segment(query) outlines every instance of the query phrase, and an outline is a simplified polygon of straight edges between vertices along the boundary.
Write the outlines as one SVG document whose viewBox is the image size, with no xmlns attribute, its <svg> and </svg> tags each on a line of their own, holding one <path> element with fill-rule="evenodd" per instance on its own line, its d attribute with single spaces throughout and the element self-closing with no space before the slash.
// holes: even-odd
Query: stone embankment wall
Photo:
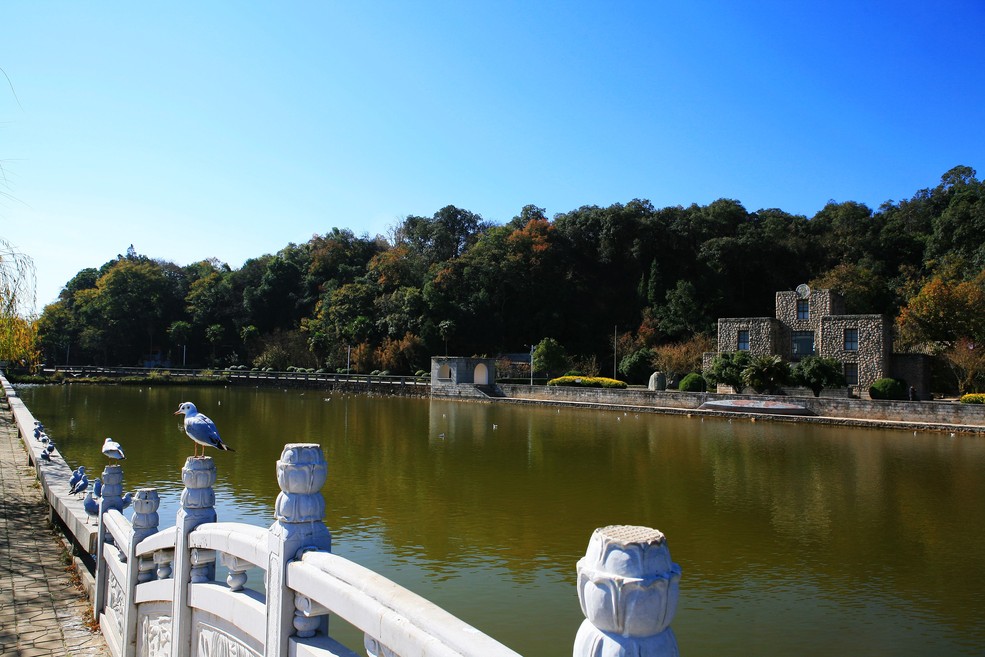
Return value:
<svg viewBox="0 0 985 657">
<path fill-rule="evenodd" d="M 818 416 L 838 418 L 892 422 L 915 422 L 945 425 L 985 427 L 985 406 L 943 402 L 876 401 L 851 399 L 756 395 L 719 395 L 715 393 L 691 393 L 672 391 L 653 391 L 642 389 L 615 390 L 562 387 L 507 385 L 498 386 L 507 397 L 547 401 L 591 404 L 635 406 L 678 410 L 684 412 L 697 409 L 705 401 L 728 399 L 768 400 L 802 405 Z"/>
</svg>

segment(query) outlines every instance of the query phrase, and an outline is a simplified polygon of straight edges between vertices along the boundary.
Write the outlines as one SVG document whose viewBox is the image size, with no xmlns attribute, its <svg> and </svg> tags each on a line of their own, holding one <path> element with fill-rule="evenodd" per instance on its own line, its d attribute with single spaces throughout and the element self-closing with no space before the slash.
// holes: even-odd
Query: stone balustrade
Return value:
<svg viewBox="0 0 985 657">
<path fill-rule="evenodd" d="M 93 610 L 113 657 L 207 657 L 212 655 L 290 657 L 353 657 L 359 653 L 338 643 L 329 632 L 328 616 L 337 616 L 365 633 L 362 649 L 371 657 L 403 657 L 422 656 L 519 657 L 514 651 L 410 591 L 368 569 L 331 552 L 331 536 L 323 521 L 326 501 L 320 492 L 327 479 L 327 464 L 319 444 L 287 444 L 277 462 L 276 475 L 280 490 L 275 503 L 275 523 L 268 528 L 216 520 L 214 485 L 217 475 L 212 457 L 188 457 L 181 473 L 184 488 L 174 527 L 159 528 L 159 495 L 154 488 L 137 490 L 130 520 L 122 512 L 123 469 L 118 465 L 107 466 L 102 473 L 104 488 L 96 527 Z M 644 527 L 616 526 L 595 530 L 585 556 L 577 563 L 578 595 L 585 618 L 574 639 L 574 657 L 668 657 L 680 654 L 670 624 L 676 609 L 681 568 L 672 563 L 663 533 Z M 12 404 L 26 446 L 32 446 L 25 429 L 33 427 L 33 418 L 22 404 Z M 263 572 L 263 591 L 246 587 L 251 568 Z M 65 473 L 37 465 L 42 480 L 52 472 L 60 479 Z M 228 572 L 223 581 L 216 581 L 217 563 Z"/>
</svg>

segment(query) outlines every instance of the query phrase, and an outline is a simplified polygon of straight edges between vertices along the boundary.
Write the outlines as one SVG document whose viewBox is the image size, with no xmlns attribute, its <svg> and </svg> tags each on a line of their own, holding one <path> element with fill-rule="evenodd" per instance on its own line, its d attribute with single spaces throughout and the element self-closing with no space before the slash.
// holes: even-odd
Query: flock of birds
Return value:
<svg viewBox="0 0 985 657">
<path fill-rule="evenodd" d="M 184 415 L 184 432 L 195 444 L 194 458 L 200 456 L 197 448 L 202 447 L 202 457 L 206 447 L 212 447 L 224 451 L 234 451 L 223 443 L 215 423 L 207 416 L 199 412 L 192 402 L 182 402 L 174 415 Z M 99 517 L 103 483 L 98 477 L 90 482 L 85 467 L 80 465 L 72 474 L 69 480 L 69 494 L 75 496 L 84 495 L 83 507 L 88 517 Z M 42 444 L 40 459 L 44 462 L 50 463 L 57 449 L 40 420 L 35 420 L 34 438 Z M 114 438 L 106 437 L 101 450 L 109 463 L 126 459 L 122 446 Z M 123 509 L 128 508 L 132 503 L 134 492 L 128 492 L 123 498 Z"/>
</svg>

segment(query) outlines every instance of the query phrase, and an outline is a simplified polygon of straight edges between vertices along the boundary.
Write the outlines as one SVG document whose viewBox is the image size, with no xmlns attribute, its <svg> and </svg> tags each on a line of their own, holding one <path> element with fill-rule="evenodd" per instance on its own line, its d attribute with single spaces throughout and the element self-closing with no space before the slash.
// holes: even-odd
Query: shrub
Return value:
<svg viewBox="0 0 985 657">
<path fill-rule="evenodd" d="M 625 382 L 605 377 L 591 377 L 569 376 L 558 377 L 547 382 L 547 386 L 564 386 L 581 387 L 620 389 L 628 387 Z"/>
<path fill-rule="evenodd" d="M 970 393 L 962 396 L 959 401 L 966 404 L 985 404 L 985 393 Z"/>
<path fill-rule="evenodd" d="M 737 393 L 741 393 L 746 384 L 743 374 L 744 369 L 750 364 L 751 359 L 747 351 L 738 351 L 734 352 L 724 352 L 715 356 L 707 379 L 713 384 L 721 384 L 731 386 Z"/>
<path fill-rule="evenodd" d="M 743 370 L 742 374 L 746 383 L 758 393 L 775 392 L 790 380 L 791 376 L 790 366 L 779 355 L 762 355 L 752 358 L 750 362 Z"/>
<path fill-rule="evenodd" d="M 905 381 L 900 379 L 888 378 L 882 378 L 874 382 L 869 389 L 869 395 L 872 400 L 907 400 L 907 387 Z"/>
<path fill-rule="evenodd" d="M 832 358 L 811 355 L 803 358 L 793 367 L 793 378 L 796 383 L 811 389 L 815 397 L 819 397 L 820 391 L 827 387 L 845 386 L 846 382 L 840 362 Z"/>
<path fill-rule="evenodd" d="M 690 373 L 683 377 L 678 384 L 678 390 L 685 392 L 705 392 L 707 387 L 705 379 L 701 374 L 695 373 Z"/>
<path fill-rule="evenodd" d="M 618 369 L 621 374 L 625 376 L 627 380 L 633 383 L 645 383 L 648 379 L 653 369 L 651 362 L 653 358 L 653 352 L 649 349 L 641 349 L 630 353 L 623 357 L 619 363 Z"/>
</svg>

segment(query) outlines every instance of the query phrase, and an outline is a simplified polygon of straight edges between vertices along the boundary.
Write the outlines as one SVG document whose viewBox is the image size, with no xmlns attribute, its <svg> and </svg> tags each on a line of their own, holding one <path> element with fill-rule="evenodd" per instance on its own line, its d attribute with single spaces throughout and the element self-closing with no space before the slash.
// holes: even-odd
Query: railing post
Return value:
<svg viewBox="0 0 985 657">
<path fill-rule="evenodd" d="M 676 610 L 681 570 L 671 559 L 664 535 L 658 530 L 635 526 L 610 526 L 594 530 L 586 554 L 577 564 L 577 582 L 579 600 L 585 619 L 576 634 L 573 657 L 621 657 L 625 656 L 678 657 L 679 652 L 675 636 L 669 626 Z"/>
<path fill-rule="evenodd" d="M 136 653 L 137 617 L 137 607 L 135 599 L 135 590 L 138 583 L 152 579 L 151 570 L 154 566 L 153 561 L 147 562 L 136 557 L 136 545 L 158 531 L 159 519 L 158 510 L 160 503 L 159 496 L 155 488 L 144 488 L 137 491 L 132 503 L 134 510 L 131 524 L 133 531 L 130 545 L 127 551 L 127 567 L 126 604 L 123 631 L 123 657 L 133 657 Z"/>
<path fill-rule="evenodd" d="M 198 525 L 216 521 L 215 496 L 212 487 L 216 480 L 216 469 L 212 457 L 188 457 L 182 470 L 182 478 L 185 488 L 181 495 L 181 505 L 176 518 L 176 541 L 173 568 L 173 580 L 174 588 L 172 612 L 171 657 L 186 657 L 190 654 L 192 637 L 191 616 L 188 600 L 192 566 L 192 555 L 189 546 L 189 535 Z"/>
<path fill-rule="evenodd" d="M 112 539 L 107 534 L 103 527 L 103 514 L 110 509 L 122 510 L 123 471 L 121 465 L 115 464 L 106 466 L 101 474 L 102 490 L 99 500 L 95 586 L 93 604 L 94 618 L 98 619 L 105 607 L 107 595 L 107 568 L 104 558 L 104 551 L 106 543 L 112 544 Z M 125 550 L 127 546 L 118 546 L 121 550 Z"/>
<path fill-rule="evenodd" d="M 307 549 L 331 551 L 331 536 L 323 521 L 325 510 L 325 500 L 320 491 L 327 479 L 328 466 L 320 446 L 316 444 L 286 444 L 276 467 L 277 480 L 281 491 L 276 499 L 275 518 L 269 534 L 269 556 L 266 587 L 267 599 L 267 626 L 265 642 L 265 654 L 269 657 L 287 657 L 289 637 L 299 629 L 308 633 L 311 629 L 296 605 L 295 595 L 286 587 L 287 564 L 301 551 Z M 296 614 L 299 620 L 295 625 Z"/>
</svg>

